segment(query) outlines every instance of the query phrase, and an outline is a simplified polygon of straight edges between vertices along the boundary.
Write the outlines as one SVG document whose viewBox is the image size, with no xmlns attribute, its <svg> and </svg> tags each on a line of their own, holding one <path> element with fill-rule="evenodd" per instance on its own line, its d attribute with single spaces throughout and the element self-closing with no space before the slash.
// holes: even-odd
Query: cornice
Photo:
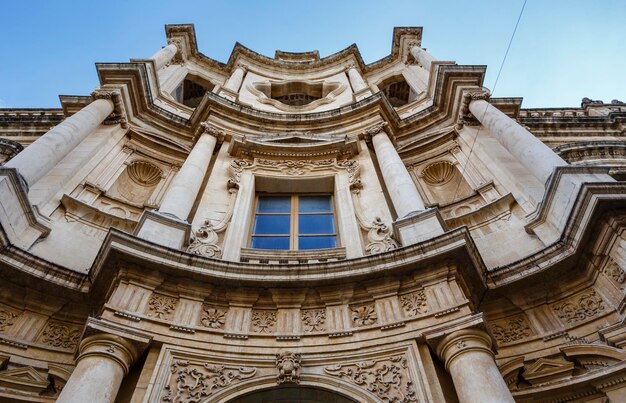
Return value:
<svg viewBox="0 0 626 403">
<path fill-rule="evenodd" d="M 306 60 L 293 61 L 280 59 L 276 57 L 272 58 L 253 51 L 240 43 L 236 42 L 227 62 L 224 63 L 211 58 L 201 53 L 198 49 L 194 24 L 165 25 L 166 36 L 169 42 L 176 38 L 180 38 L 187 44 L 190 54 L 200 62 L 210 68 L 216 69 L 227 75 L 234 69 L 240 60 L 250 60 L 270 68 L 278 68 L 286 72 L 308 70 L 316 70 L 338 65 L 352 61 L 356 63 L 362 72 L 367 73 L 378 69 L 399 59 L 403 42 L 403 38 L 421 46 L 422 32 L 422 27 L 395 27 L 393 31 L 391 50 L 389 55 L 366 65 L 357 45 L 353 44 L 337 52 L 319 59 L 319 54 Z M 285 55 L 294 55 L 294 53 L 278 51 L 276 56 Z M 296 55 L 315 55 L 316 51 L 300 53 Z"/>
</svg>

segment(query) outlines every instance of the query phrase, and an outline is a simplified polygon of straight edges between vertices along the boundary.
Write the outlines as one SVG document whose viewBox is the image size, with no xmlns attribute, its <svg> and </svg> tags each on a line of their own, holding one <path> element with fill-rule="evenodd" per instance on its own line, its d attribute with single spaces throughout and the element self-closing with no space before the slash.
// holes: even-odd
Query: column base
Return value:
<svg viewBox="0 0 626 403">
<path fill-rule="evenodd" d="M 237 93 L 224 87 L 221 87 L 219 91 L 218 95 L 229 100 L 233 102 L 237 102 L 238 95 Z"/>
<path fill-rule="evenodd" d="M 179 219 L 156 211 L 144 211 L 135 230 L 134 235 L 154 243 L 171 248 L 180 250 L 184 248 L 189 241 L 191 232 L 191 225 L 185 221 Z"/>
<path fill-rule="evenodd" d="M 394 233 L 403 246 L 414 244 L 430 239 L 443 234 L 447 231 L 445 223 L 437 208 L 432 208 L 422 211 L 413 213 L 403 218 L 399 219 L 393 223 Z"/>
<path fill-rule="evenodd" d="M 40 214 L 37 208 L 31 205 L 28 196 L 28 190 L 26 184 L 15 168 L 0 167 L 0 225 L 4 231 L 10 243 L 22 249 L 27 250 L 39 239 L 47 236 L 51 230 L 50 223 L 48 219 Z"/>
<path fill-rule="evenodd" d="M 353 94 L 353 99 L 354 97 L 355 102 L 357 102 L 361 100 L 371 96 L 372 94 L 372 92 L 370 88 L 365 88 Z"/>
</svg>

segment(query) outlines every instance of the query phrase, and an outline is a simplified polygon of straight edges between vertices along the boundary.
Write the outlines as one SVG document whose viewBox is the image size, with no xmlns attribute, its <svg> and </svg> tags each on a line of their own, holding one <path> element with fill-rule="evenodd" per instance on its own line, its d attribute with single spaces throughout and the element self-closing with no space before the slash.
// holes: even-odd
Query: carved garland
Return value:
<svg viewBox="0 0 626 403">
<path fill-rule="evenodd" d="M 352 364 L 341 364 L 325 367 L 323 371 L 332 376 L 347 380 L 368 391 L 373 393 L 381 399 L 381 401 L 392 403 L 401 403 L 418 401 L 413 383 L 407 370 L 408 367 L 406 358 L 402 356 L 397 356 L 384 359 L 362 361 Z"/>
<path fill-rule="evenodd" d="M 524 316 L 517 316 L 506 320 L 494 323 L 492 327 L 492 334 L 499 344 L 509 343 L 532 336 L 532 332 L 529 324 Z"/>
<path fill-rule="evenodd" d="M 590 290 L 570 299 L 565 302 L 553 305 L 553 307 L 560 319 L 561 319 L 568 323 L 578 322 L 592 317 L 597 315 L 604 310 L 604 302 L 600 296 L 596 294 L 595 290 Z"/>
<path fill-rule="evenodd" d="M 68 326 L 61 323 L 60 322 L 50 321 L 47 325 L 42 334 L 40 340 L 43 343 L 54 347 L 58 347 L 70 349 L 74 349 L 77 345 L 81 334 L 81 329 L 77 327 Z"/>
<path fill-rule="evenodd" d="M 195 363 L 185 360 L 177 360 L 171 365 L 170 370 L 173 375 L 169 379 L 167 384 L 164 389 L 164 394 L 161 400 L 165 402 L 179 403 L 186 402 L 197 402 L 205 400 L 216 392 L 234 383 L 250 378 L 255 375 L 257 370 L 253 367 L 241 367 L 221 365 L 215 365 L 207 362 L 203 363 Z"/>
</svg>

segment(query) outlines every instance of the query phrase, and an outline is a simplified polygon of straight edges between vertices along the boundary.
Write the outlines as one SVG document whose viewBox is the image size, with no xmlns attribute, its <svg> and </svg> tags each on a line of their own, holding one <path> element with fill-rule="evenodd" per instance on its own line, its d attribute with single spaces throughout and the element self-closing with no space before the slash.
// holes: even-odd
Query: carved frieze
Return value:
<svg viewBox="0 0 626 403">
<path fill-rule="evenodd" d="M 227 310 L 222 308 L 203 305 L 202 310 L 200 321 L 202 326 L 207 327 L 214 329 L 220 329 L 224 327 Z"/>
<path fill-rule="evenodd" d="M 193 362 L 186 360 L 175 360 L 170 367 L 171 374 L 166 384 L 161 400 L 165 402 L 179 403 L 180 402 L 191 402 L 208 401 L 208 398 L 228 386 L 254 376 L 257 370 L 253 367 L 240 367 L 229 365 L 217 365 L 207 362 Z"/>
<path fill-rule="evenodd" d="M 21 312 L 16 311 L 2 306 L 0 306 L 0 333 L 5 331 L 14 324 L 15 320 L 20 314 Z"/>
<path fill-rule="evenodd" d="M 278 384 L 287 383 L 299 383 L 300 379 L 299 371 L 301 366 L 301 356 L 299 353 L 295 353 L 288 351 L 276 353 L 276 368 L 278 369 L 277 382 Z"/>
<path fill-rule="evenodd" d="M 177 306 L 178 300 L 175 298 L 160 294 L 152 294 L 148 303 L 148 311 L 147 315 L 158 319 L 169 320 L 172 316 Z"/>
<path fill-rule="evenodd" d="M 604 269 L 604 273 L 610 278 L 617 283 L 622 284 L 626 281 L 626 273 L 619 265 L 616 261 L 609 257 L 609 261 Z"/>
<path fill-rule="evenodd" d="M 315 167 L 320 167 L 331 166 L 335 163 L 333 159 L 315 160 L 276 160 L 258 159 L 256 164 L 263 166 L 269 166 L 277 168 L 284 174 L 290 176 L 301 176 L 310 172 Z"/>
<path fill-rule="evenodd" d="M 596 316 L 605 309 L 604 302 L 600 296 L 593 290 L 589 290 L 575 296 L 565 301 L 552 306 L 559 317 L 561 319 L 568 323 L 572 323 L 584 320 Z"/>
<path fill-rule="evenodd" d="M 269 310 L 253 310 L 252 315 L 252 319 L 251 323 L 253 332 L 264 333 L 274 333 L 276 329 L 276 312 Z"/>
<path fill-rule="evenodd" d="M 497 321 L 491 326 L 493 335 L 499 344 L 509 343 L 529 337 L 532 335 L 532 331 L 528 322 L 524 316 L 520 315 L 500 321 Z"/>
<path fill-rule="evenodd" d="M 410 316 L 417 316 L 428 312 L 428 307 L 427 298 L 423 290 L 420 290 L 399 296 L 400 302 L 406 313 Z"/>
<path fill-rule="evenodd" d="M 77 346 L 81 333 L 81 327 L 68 325 L 55 321 L 49 321 L 40 336 L 39 341 L 50 346 L 69 349 L 73 349 Z"/>
<path fill-rule="evenodd" d="M 353 315 L 351 315 L 354 326 L 359 327 L 371 325 L 377 322 L 378 318 L 373 303 L 368 305 L 364 305 L 357 307 L 353 307 L 351 310 Z"/>
<path fill-rule="evenodd" d="M 325 367 L 324 372 L 332 376 L 346 380 L 376 395 L 383 401 L 393 403 L 401 403 L 417 401 L 416 392 L 414 388 L 414 384 L 407 369 L 408 366 L 406 358 L 402 356 L 396 356 L 383 359 L 362 361 L 351 364 L 339 364 Z"/>
<path fill-rule="evenodd" d="M 301 317 L 303 324 L 304 331 L 307 333 L 318 332 L 322 332 L 326 330 L 325 322 L 326 322 L 326 309 L 311 309 L 307 310 L 301 310 Z"/>
</svg>

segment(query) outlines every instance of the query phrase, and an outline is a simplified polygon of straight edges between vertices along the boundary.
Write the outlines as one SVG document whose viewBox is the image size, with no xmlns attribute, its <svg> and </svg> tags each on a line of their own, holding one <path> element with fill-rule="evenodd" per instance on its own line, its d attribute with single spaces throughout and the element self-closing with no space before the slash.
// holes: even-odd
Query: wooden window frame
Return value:
<svg viewBox="0 0 626 403">
<path fill-rule="evenodd" d="M 306 236 L 316 237 L 325 236 L 333 236 L 337 239 L 335 248 L 341 247 L 339 230 L 338 229 L 338 221 L 336 211 L 334 194 L 330 193 L 272 193 L 256 192 L 254 205 L 247 244 L 248 248 L 259 250 L 267 250 L 252 247 L 252 237 L 288 237 L 284 234 L 254 234 L 254 226 L 258 212 L 259 200 L 262 197 L 291 197 L 290 213 L 261 213 L 261 215 L 290 215 L 289 250 L 294 251 L 299 250 L 299 236 Z M 335 232 L 326 234 L 299 234 L 299 215 L 332 215 Z M 315 212 L 299 213 L 299 199 L 303 196 L 330 196 L 331 212 Z M 321 250 L 328 249 L 334 249 L 332 248 L 324 248 Z M 285 249 L 276 249 L 280 251 Z M 308 251 L 313 249 L 304 249 Z"/>
</svg>

